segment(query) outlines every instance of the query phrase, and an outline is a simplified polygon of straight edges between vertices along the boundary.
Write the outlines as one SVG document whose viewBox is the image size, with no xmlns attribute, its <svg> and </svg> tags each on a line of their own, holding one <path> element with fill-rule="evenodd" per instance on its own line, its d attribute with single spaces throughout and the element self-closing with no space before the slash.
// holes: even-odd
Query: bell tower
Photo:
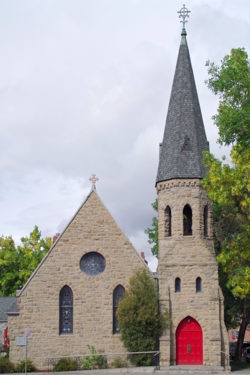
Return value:
<svg viewBox="0 0 250 375">
<path fill-rule="evenodd" d="M 219 366 L 224 365 L 222 352 L 228 353 L 228 337 L 224 322 L 224 299 L 218 282 L 218 266 L 216 260 L 213 239 L 213 206 L 200 182 L 206 176 L 206 171 L 202 161 L 204 151 L 209 151 L 209 144 L 207 140 L 192 68 L 186 36 L 185 24 L 189 12 L 184 5 L 179 13 L 183 23 L 181 39 L 163 138 L 160 148 L 160 155 L 156 183 L 158 198 L 159 249 L 158 262 L 160 309 L 168 308 L 171 319 L 171 325 L 160 338 L 161 366 L 176 365 L 200 365 Z"/>
</svg>

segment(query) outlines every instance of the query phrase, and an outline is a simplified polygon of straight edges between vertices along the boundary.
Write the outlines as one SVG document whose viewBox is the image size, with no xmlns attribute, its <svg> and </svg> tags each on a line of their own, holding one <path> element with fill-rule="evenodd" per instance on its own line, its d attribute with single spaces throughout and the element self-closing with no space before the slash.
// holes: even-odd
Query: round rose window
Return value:
<svg viewBox="0 0 250 375">
<path fill-rule="evenodd" d="M 104 269 L 105 271 L 106 263 L 105 259 L 100 253 L 94 252 L 89 252 L 82 257 L 80 261 L 80 267 L 81 269 L 86 275 L 91 276 L 97 276 L 103 273 Z"/>
</svg>

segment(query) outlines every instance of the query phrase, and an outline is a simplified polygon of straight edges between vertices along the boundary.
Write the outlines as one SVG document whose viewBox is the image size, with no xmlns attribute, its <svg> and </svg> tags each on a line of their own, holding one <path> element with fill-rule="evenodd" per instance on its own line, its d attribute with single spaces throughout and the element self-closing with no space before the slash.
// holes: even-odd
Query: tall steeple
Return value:
<svg viewBox="0 0 250 375">
<path fill-rule="evenodd" d="M 183 19 L 183 27 L 181 35 L 181 40 L 170 100 L 162 145 L 160 147 L 160 157 L 157 176 L 156 183 L 163 181 L 172 179 L 195 178 L 201 179 L 205 177 L 206 171 L 202 161 L 202 153 L 209 150 L 209 145 L 207 141 L 197 92 L 186 38 L 185 19 L 188 15 L 187 12 L 180 12 Z"/>
</svg>

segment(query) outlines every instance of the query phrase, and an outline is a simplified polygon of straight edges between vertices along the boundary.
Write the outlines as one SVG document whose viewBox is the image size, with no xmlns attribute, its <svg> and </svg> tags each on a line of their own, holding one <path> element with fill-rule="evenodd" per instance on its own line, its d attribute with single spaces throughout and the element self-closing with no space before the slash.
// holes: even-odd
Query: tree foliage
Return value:
<svg viewBox="0 0 250 375">
<path fill-rule="evenodd" d="M 250 146 L 250 123 L 249 119 L 250 109 L 250 62 L 247 54 L 244 48 L 232 49 L 230 55 L 226 55 L 221 62 L 220 66 L 207 60 L 208 72 L 210 77 L 206 82 L 209 89 L 217 95 L 218 94 L 220 98 L 217 114 L 213 118 L 214 122 L 217 126 L 219 130 L 219 137 L 218 142 L 221 144 L 229 145 L 234 142 L 242 144 L 245 148 Z"/>
<path fill-rule="evenodd" d="M 117 311 L 118 323 L 121 334 L 121 340 L 129 352 L 137 352 L 152 351 L 156 349 L 156 338 L 162 333 L 163 329 L 168 327 L 170 324 L 170 318 L 167 310 L 163 313 L 159 315 L 158 308 L 158 293 L 156 289 L 156 284 L 152 276 L 147 269 L 142 267 L 136 269 L 129 282 L 129 286 L 125 293 L 124 298 L 119 303 Z M 152 360 L 142 355 L 137 357 L 136 358 L 136 364 L 149 364 L 147 360 Z"/>
<path fill-rule="evenodd" d="M 21 237 L 21 245 L 16 246 L 14 241 L 11 236 L 7 237 L 0 237 L 0 296 L 16 296 L 16 290 L 22 288 L 32 273 L 46 254 L 52 245 L 52 240 L 48 237 L 44 239 L 41 238 L 41 233 L 36 225 L 28 237 Z"/>
<path fill-rule="evenodd" d="M 154 244 L 152 248 L 151 249 L 152 254 L 156 256 L 157 260 L 158 258 L 158 217 L 153 217 L 152 220 L 152 228 L 148 228 L 143 231 L 147 234 L 148 234 L 149 239 L 148 242 L 150 244 Z M 154 210 L 158 213 L 158 198 L 156 198 L 155 202 L 151 204 Z"/>
<path fill-rule="evenodd" d="M 236 299 L 241 300 L 238 305 L 242 307 L 240 315 L 242 318 L 235 356 L 239 360 L 246 328 L 249 322 L 250 294 L 250 189 L 250 100 L 249 94 L 250 90 L 250 63 L 247 54 L 244 49 L 231 49 L 231 54 L 224 57 L 221 62 L 221 66 L 217 66 L 213 63 L 207 62 L 208 70 L 210 77 L 207 82 L 208 86 L 215 94 L 219 94 L 220 98 L 217 114 L 212 118 L 219 129 L 219 143 L 227 145 L 232 144 L 231 156 L 233 165 L 225 164 L 208 152 L 204 153 L 204 163 L 208 170 L 206 177 L 202 182 L 203 187 L 207 191 L 209 198 L 223 208 L 221 218 L 216 227 L 216 234 L 220 248 L 220 252 L 216 257 L 227 281 L 226 285 Z"/>
</svg>

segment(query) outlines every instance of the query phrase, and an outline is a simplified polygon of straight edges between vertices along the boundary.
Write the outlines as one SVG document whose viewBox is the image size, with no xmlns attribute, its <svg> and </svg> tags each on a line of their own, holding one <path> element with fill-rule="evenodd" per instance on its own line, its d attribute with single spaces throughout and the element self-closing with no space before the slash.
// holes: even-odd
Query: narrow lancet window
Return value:
<svg viewBox="0 0 250 375">
<path fill-rule="evenodd" d="M 165 229 L 166 237 L 170 237 L 171 235 L 171 209 L 168 205 L 165 210 Z"/>
<path fill-rule="evenodd" d="M 123 299 L 125 291 L 124 287 L 122 285 L 118 285 L 115 289 L 113 293 L 113 334 L 121 333 L 120 332 L 118 325 L 118 320 L 116 316 L 116 314 L 118 307 L 119 301 Z"/>
<path fill-rule="evenodd" d="M 60 334 L 72 334 L 73 332 L 73 293 L 70 287 L 66 285 L 61 289 L 60 294 L 60 330 L 59 328 Z"/>
<path fill-rule="evenodd" d="M 192 210 L 190 206 L 190 205 L 186 204 L 183 210 L 183 234 L 186 235 L 192 235 Z"/>
<path fill-rule="evenodd" d="M 175 293 L 177 293 L 181 292 L 181 280 L 178 276 L 175 280 Z"/>
<path fill-rule="evenodd" d="M 196 293 L 198 293 L 202 292 L 202 280 L 199 276 L 196 280 Z"/>
<path fill-rule="evenodd" d="M 208 206 L 206 205 L 204 209 L 204 237 L 208 237 Z"/>
</svg>

